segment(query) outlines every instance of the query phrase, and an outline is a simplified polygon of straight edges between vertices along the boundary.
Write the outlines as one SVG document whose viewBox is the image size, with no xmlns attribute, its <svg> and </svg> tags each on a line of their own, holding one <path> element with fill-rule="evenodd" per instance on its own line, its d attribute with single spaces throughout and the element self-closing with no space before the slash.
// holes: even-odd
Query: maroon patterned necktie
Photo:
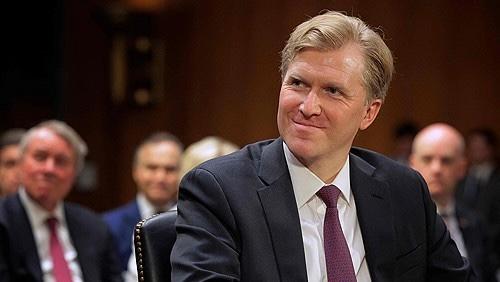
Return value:
<svg viewBox="0 0 500 282">
<path fill-rule="evenodd" d="M 47 224 L 49 228 L 50 234 L 50 252 L 53 264 L 53 273 L 55 281 L 60 282 L 71 282 L 72 278 L 70 270 L 68 264 L 65 259 L 63 250 L 62 246 L 59 241 L 57 234 L 56 225 L 58 224 L 58 220 L 52 217 L 47 219 Z"/>
<path fill-rule="evenodd" d="M 356 282 L 356 278 L 350 253 L 340 223 L 337 207 L 337 201 L 341 192 L 335 185 L 329 185 L 321 188 L 317 193 L 318 197 L 320 197 L 327 206 L 324 224 L 324 245 L 327 271 L 328 281 L 331 282 Z"/>
</svg>

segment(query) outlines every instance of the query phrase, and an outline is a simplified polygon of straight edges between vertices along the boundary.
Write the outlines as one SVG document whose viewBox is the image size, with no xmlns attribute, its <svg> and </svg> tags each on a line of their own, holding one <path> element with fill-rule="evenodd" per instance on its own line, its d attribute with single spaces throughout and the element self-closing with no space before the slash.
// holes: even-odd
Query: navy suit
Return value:
<svg viewBox="0 0 500 282">
<path fill-rule="evenodd" d="M 496 167 L 489 178 L 485 183 L 479 184 L 475 177 L 471 174 L 467 175 L 459 185 L 456 192 L 456 202 L 477 212 L 482 218 L 486 225 L 486 231 L 489 241 L 488 249 L 492 249 L 494 253 L 492 260 L 492 263 L 495 267 L 500 269 L 500 188 L 500 168 Z"/>
<path fill-rule="evenodd" d="M 133 231 L 135 226 L 141 219 L 139 208 L 136 199 L 123 206 L 111 211 L 107 212 L 103 215 L 103 218 L 110 228 L 114 238 L 114 245 L 118 251 L 120 262 L 121 270 L 126 272 L 129 259 L 132 253 L 132 245 Z"/>
<path fill-rule="evenodd" d="M 27 214 L 18 194 L 16 194 L 0 200 L 0 282 L 44 281 L 32 229 Z M 64 211 L 70 236 L 77 253 L 77 259 L 81 269 L 84 281 L 122 281 L 117 257 L 112 245 L 112 238 L 108 228 L 99 216 L 87 209 L 75 204 L 64 203 Z"/>
<path fill-rule="evenodd" d="M 283 151 L 282 138 L 271 141 L 265 141 L 250 145 L 235 153 L 206 162 L 187 174 L 181 181 L 176 225 L 177 239 L 171 254 L 172 272 L 172 281 L 307 281 L 304 249 L 298 210 L 289 173 Z M 378 154 L 360 149 L 352 149 L 350 156 L 350 168 L 351 188 L 356 202 L 358 218 L 362 234 L 371 281 L 467 281 L 470 275 L 468 262 L 462 259 L 443 222 L 436 212 L 423 178 L 416 172 Z"/>
<path fill-rule="evenodd" d="M 492 259 L 494 254 L 489 246 L 489 244 L 484 224 L 481 218 L 478 214 L 459 203 L 457 203 L 455 209 L 455 215 L 457 219 L 460 231 L 462 235 L 469 259 L 472 267 L 477 275 L 479 280 L 482 281 L 488 282 L 496 281 L 495 275 L 495 271 Z"/>
</svg>

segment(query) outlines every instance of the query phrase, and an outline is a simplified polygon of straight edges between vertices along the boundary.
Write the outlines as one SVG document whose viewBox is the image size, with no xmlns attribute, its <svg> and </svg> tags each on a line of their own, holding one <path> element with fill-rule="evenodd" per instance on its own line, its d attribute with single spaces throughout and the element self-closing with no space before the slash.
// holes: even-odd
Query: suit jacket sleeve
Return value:
<svg viewBox="0 0 500 282">
<path fill-rule="evenodd" d="M 10 274 L 7 258 L 8 254 L 8 242 L 6 226 L 0 217 L 0 281 L 2 282 L 6 282 L 11 281 Z"/>
<path fill-rule="evenodd" d="M 428 262 L 428 270 L 427 281 L 475 281 L 475 277 L 472 276 L 470 265 L 467 259 L 461 256 L 444 223 L 440 216 L 436 214 L 436 209 L 435 205 L 432 201 L 425 181 L 420 177 L 421 186 L 423 191 L 424 204 L 426 209 L 426 218 L 428 228 L 427 237 L 429 243 L 427 252 Z"/>
<path fill-rule="evenodd" d="M 231 209 L 219 182 L 213 174 L 203 169 L 196 169 L 185 176 L 181 183 L 180 188 L 178 207 L 178 217 L 176 223 L 177 238 L 171 254 L 172 274 L 172 281 L 240 281 L 240 266 L 239 255 L 240 251 L 237 228 Z"/>
<path fill-rule="evenodd" d="M 121 270 L 117 253 L 116 254 L 115 246 L 113 243 L 113 239 L 111 234 L 108 230 L 105 241 L 106 242 L 103 257 L 104 261 L 105 259 L 103 270 L 104 272 L 103 277 L 103 281 L 116 282 L 122 282 L 123 280 L 121 273 Z"/>
</svg>

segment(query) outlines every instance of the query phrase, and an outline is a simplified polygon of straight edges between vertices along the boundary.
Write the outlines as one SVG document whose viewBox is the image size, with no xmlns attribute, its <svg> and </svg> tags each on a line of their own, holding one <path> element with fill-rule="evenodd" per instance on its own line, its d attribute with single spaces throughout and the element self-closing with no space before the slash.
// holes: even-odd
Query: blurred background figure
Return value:
<svg viewBox="0 0 500 282">
<path fill-rule="evenodd" d="M 16 194 L 5 197 L 0 202 L 0 281 L 121 281 L 118 260 L 112 244 L 111 233 L 99 216 L 89 210 L 78 205 L 69 203 L 64 200 L 71 190 L 76 177 L 83 166 L 87 150 L 86 144 L 76 132 L 64 122 L 53 120 L 43 122 L 32 128 L 23 136 L 20 145 L 19 171 L 21 186 Z"/>
<path fill-rule="evenodd" d="M 405 121 L 396 126 L 393 133 L 394 147 L 391 157 L 395 160 L 399 162 L 404 164 L 408 164 L 410 154 L 411 154 L 413 140 L 415 136 L 419 130 L 418 126 L 412 121 Z"/>
<path fill-rule="evenodd" d="M 210 159 L 228 154 L 239 149 L 239 147 L 232 143 L 219 137 L 209 136 L 211 137 L 206 137 L 192 144 L 184 151 L 180 164 L 181 168 L 180 173 L 181 178 L 185 173 L 201 163 Z M 128 282 L 134 282 L 138 281 L 136 261 L 135 260 L 135 255 L 131 255 L 128 264 L 128 269 L 125 276 L 125 280 Z"/>
<path fill-rule="evenodd" d="M 466 167 L 465 148 L 465 142 L 461 134 L 454 128 L 446 124 L 439 123 L 430 125 L 418 133 L 414 139 L 412 153 L 410 157 L 410 165 L 421 173 L 428 185 L 429 191 L 437 206 L 437 210 L 443 219 L 462 256 L 468 258 L 480 281 L 496 281 L 494 277 L 494 271 L 491 260 L 491 253 L 488 247 L 484 226 L 480 218 L 475 212 L 460 204 L 455 202 L 455 191 L 457 184 L 464 176 Z"/>
<path fill-rule="evenodd" d="M 11 194 L 16 192 L 19 186 L 18 163 L 20 153 L 19 150 L 19 145 L 20 141 L 26 130 L 17 128 L 5 131 L 0 137 L 0 196 L 4 196 L 8 194 Z"/>
<path fill-rule="evenodd" d="M 189 171 L 200 164 L 210 159 L 228 154 L 236 151 L 240 148 L 238 146 L 220 137 L 212 136 L 208 136 L 190 145 L 186 150 L 183 156 L 182 160 L 181 171 L 183 176 Z"/>
<path fill-rule="evenodd" d="M 486 129 L 474 129 L 467 136 L 467 156 L 470 163 L 467 175 L 462 183 L 460 188 L 457 192 L 457 200 L 479 212 L 487 221 L 491 221 L 493 210 L 499 209 L 498 203 L 493 201 L 498 198 L 497 194 L 500 194 L 500 171 L 497 161 L 497 138 L 493 131 Z"/>
<path fill-rule="evenodd" d="M 112 231 L 116 248 L 119 251 L 121 271 L 126 271 L 129 260 L 135 264 L 135 259 L 132 255 L 133 237 L 133 231 L 135 226 L 140 220 L 161 212 L 167 211 L 176 208 L 178 190 L 178 186 L 180 181 L 180 169 L 181 157 L 183 150 L 183 145 L 177 137 L 167 132 L 158 132 L 151 135 L 139 144 L 135 151 L 132 167 L 132 176 L 137 187 L 137 194 L 135 199 L 125 205 L 105 213 L 103 217 L 110 227 Z"/>
<path fill-rule="evenodd" d="M 476 211 L 483 219 L 486 223 L 486 230 L 492 245 L 488 247 L 494 250 L 494 264 L 497 269 L 497 279 L 500 280 L 500 169 L 498 165 L 497 144 L 497 137 L 492 130 L 485 128 L 478 128 L 470 131 L 467 135 L 466 141 L 467 147 L 467 155 L 469 163 L 469 168 L 465 178 L 460 183 L 456 193 L 456 201 Z"/>
</svg>

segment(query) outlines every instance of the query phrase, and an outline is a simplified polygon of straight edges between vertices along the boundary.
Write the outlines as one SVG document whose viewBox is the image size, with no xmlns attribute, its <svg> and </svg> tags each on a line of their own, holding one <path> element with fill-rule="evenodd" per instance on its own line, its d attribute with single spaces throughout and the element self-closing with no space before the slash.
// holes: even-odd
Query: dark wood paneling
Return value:
<svg viewBox="0 0 500 282">
<path fill-rule="evenodd" d="M 77 129 L 89 143 L 90 157 L 99 167 L 98 189 L 91 192 L 73 192 L 71 198 L 99 210 L 114 207 L 132 198 L 136 190 L 129 174 L 133 149 L 142 138 L 155 130 L 169 130 L 189 144 L 207 135 L 220 135 L 242 145 L 261 139 L 278 136 L 275 119 L 280 84 L 279 53 L 294 26 L 323 9 L 340 10 L 363 18 L 372 26 L 381 27 L 396 59 L 396 72 L 387 100 L 377 121 L 367 130 L 357 137 L 356 143 L 388 154 L 392 148 L 392 130 L 400 120 L 413 119 L 422 126 L 438 121 L 449 122 L 463 132 L 477 126 L 491 126 L 500 136 L 500 121 L 498 111 L 500 100 L 495 84 L 498 80 L 499 19 L 494 1 L 398 1 L 394 0 L 374 1 L 283 1 L 180 1 L 153 15 L 153 35 L 165 42 L 165 96 L 161 102 L 149 107 L 135 107 L 113 104 L 110 99 L 109 56 L 112 36 L 99 19 L 100 1 L 65 1 L 63 75 L 64 83 L 61 116 Z M 18 122 L 24 118 L 11 115 L 7 120 Z"/>
</svg>

